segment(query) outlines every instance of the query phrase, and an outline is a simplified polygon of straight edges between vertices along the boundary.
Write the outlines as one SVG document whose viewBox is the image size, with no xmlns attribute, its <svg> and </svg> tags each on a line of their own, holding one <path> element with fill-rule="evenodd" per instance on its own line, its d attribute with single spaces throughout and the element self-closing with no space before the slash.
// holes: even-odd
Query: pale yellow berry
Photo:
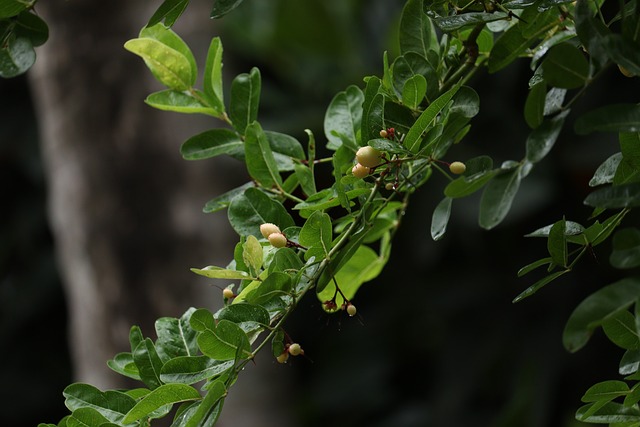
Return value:
<svg viewBox="0 0 640 427">
<path fill-rule="evenodd" d="M 356 158 L 359 163 L 364 166 L 371 168 L 378 166 L 380 164 L 381 156 L 381 152 L 378 150 L 370 146 L 365 146 L 358 149 L 356 153 Z"/>
<path fill-rule="evenodd" d="M 369 175 L 370 172 L 370 168 L 363 166 L 363 165 L 359 163 L 354 166 L 353 165 L 352 171 L 353 175 L 357 178 L 364 178 Z"/>
<path fill-rule="evenodd" d="M 273 233 L 268 236 L 268 240 L 273 247 L 280 248 L 285 247 L 287 244 L 287 239 L 285 235 L 279 232 L 275 232 L 277 233 Z"/>
<path fill-rule="evenodd" d="M 354 316 L 357 312 L 356 306 L 351 303 L 348 303 L 346 310 L 349 316 Z"/>
<path fill-rule="evenodd" d="M 449 167 L 450 171 L 454 174 L 459 175 L 464 173 L 466 169 L 466 165 L 463 163 L 458 161 L 454 161 L 456 162 L 451 163 Z"/>
<path fill-rule="evenodd" d="M 227 299 L 233 298 L 235 295 L 232 289 L 228 288 L 224 288 L 222 292 L 224 298 Z"/>
<path fill-rule="evenodd" d="M 260 227 L 260 231 L 262 235 L 266 238 L 268 238 L 270 234 L 277 233 L 281 233 L 281 232 L 278 226 L 274 224 L 270 223 L 263 223 Z"/>
<path fill-rule="evenodd" d="M 293 356 L 297 356 L 304 353 L 299 343 L 292 343 L 288 348 L 288 353 L 292 355 Z"/>
<path fill-rule="evenodd" d="M 387 130 L 383 129 L 379 132 L 380 137 L 383 138 L 387 138 L 388 134 Z"/>
<path fill-rule="evenodd" d="M 289 357 L 289 352 L 285 351 L 278 356 L 276 358 L 279 363 L 286 363 Z"/>
<path fill-rule="evenodd" d="M 394 188 L 394 184 L 390 182 L 385 184 L 385 189 L 388 190 L 393 190 Z"/>
<path fill-rule="evenodd" d="M 630 78 L 635 76 L 636 75 L 626 68 L 620 65 L 618 65 L 619 70 L 625 77 L 629 77 Z"/>
</svg>

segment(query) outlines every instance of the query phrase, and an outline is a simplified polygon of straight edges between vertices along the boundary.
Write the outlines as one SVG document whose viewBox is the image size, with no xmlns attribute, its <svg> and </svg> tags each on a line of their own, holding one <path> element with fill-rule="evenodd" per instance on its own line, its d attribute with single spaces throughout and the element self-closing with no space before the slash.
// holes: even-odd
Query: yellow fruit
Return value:
<svg viewBox="0 0 640 427">
<path fill-rule="evenodd" d="M 459 175 L 464 173 L 466 169 L 466 165 L 461 162 L 458 161 L 451 163 L 449 167 L 450 171 L 454 174 Z"/>
<path fill-rule="evenodd" d="M 286 363 L 289 357 L 289 353 L 286 351 L 277 356 L 276 358 L 279 363 Z"/>
<path fill-rule="evenodd" d="M 626 77 L 633 77 L 636 75 L 624 67 L 620 65 L 618 65 L 619 71 Z"/>
<path fill-rule="evenodd" d="M 277 233 L 273 233 L 268 236 L 268 240 L 273 247 L 280 248 L 285 247 L 287 244 L 287 239 L 285 235 L 279 232 L 275 232 Z"/>
<path fill-rule="evenodd" d="M 380 164 L 381 156 L 381 152 L 378 150 L 370 146 L 365 146 L 358 149 L 356 153 L 356 158 L 359 164 L 371 168 L 378 166 Z"/>
<path fill-rule="evenodd" d="M 301 347 L 298 343 L 292 343 L 288 348 L 288 353 L 292 355 L 293 356 L 297 356 L 304 353 Z"/>
<path fill-rule="evenodd" d="M 359 163 L 352 168 L 352 171 L 353 175 L 357 178 L 363 178 L 369 175 L 370 171 L 370 168 L 366 167 Z"/>
<path fill-rule="evenodd" d="M 349 316 L 353 316 L 357 313 L 357 309 L 356 308 L 353 304 L 349 303 L 347 304 L 346 310 Z"/>
<path fill-rule="evenodd" d="M 277 233 L 281 233 L 281 232 L 278 226 L 274 224 L 270 223 L 263 223 L 260 227 L 260 231 L 262 235 L 266 238 L 268 238 L 270 234 Z"/>
<path fill-rule="evenodd" d="M 227 299 L 233 298 L 235 295 L 231 288 L 224 288 L 222 292 L 224 298 Z"/>
</svg>

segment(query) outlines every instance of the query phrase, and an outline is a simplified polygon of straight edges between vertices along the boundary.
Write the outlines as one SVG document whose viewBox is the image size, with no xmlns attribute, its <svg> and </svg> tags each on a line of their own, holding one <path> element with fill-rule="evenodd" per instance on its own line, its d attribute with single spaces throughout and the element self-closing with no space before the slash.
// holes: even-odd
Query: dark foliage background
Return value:
<svg viewBox="0 0 640 427">
<path fill-rule="evenodd" d="M 429 236 L 430 218 L 446 181 L 434 175 L 432 184 L 415 196 L 394 244 L 391 260 L 379 279 L 363 287 L 354 301 L 360 310 L 358 318 L 325 315 L 311 295 L 290 321 L 288 333 L 304 345 L 307 357 L 271 367 L 292 382 L 289 393 L 276 399 L 281 404 L 271 410 L 289 414 L 302 426 L 444 426 L 541 427 L 574 425 L 573 414 L 586 387 L 600 380 L 617 378 L 617 362 L 622 353 L 597 334 L 587 348 L 572 356 L 561 347 L 562 328 L 571 311 L 588 293 L 615 280 L 618 274 L 608 266 L 608 247 L 599 248 L 591 258 L 585 258 L 576 271 L 516 306 L 510 300 L 535 280 L 535 276 L 516 279 L 517 269 L 546 254 L 545 241 L 525 239 L 522 235 L 563 218 L 585 223 L 591 211 L 581 204 L 589 189 L 586 183 L 599 163 L 618 149 L 615 137 L 600 134 L 578 139 L 571 132 L 571 124 L 579 112 L 604 103 L 633 102 L 630 91 L 621 89 L 621 83 L 630 84 L 613 68 L 602 77 L 573 112 L 552 154 L 528 176 L 506 221 L 493 232 L 477 227 L 477 198 L 454 202 L 451 224 L 443 241 L 433 242 Z M 0 168 L 3 208 L 0 212 L 0 374 L 4 384 L 0 398 L 31 424 L 58 419 L 65 414 L 61 391 L 72 379 L 65 338 L 65 306 L 45 214 L 47 196 L 38 147 L 38 134 L 26 78 L 0 81 Z M 334 93 L 370 74 L 380 74 L 382 51 L 389 48 L 402 1 L 309 1 L 283 0 L 271 2 L 248 1 L 221 23 L 227 77 L 258 65 L 264 80 L 261 119 L 264 128 L 292 133 L 305 141 L 303 128 L 310 128 L 321 142 L 324 111 Z M 460 161 L 486 152 L 497 162 L 521 159 L 528 130 L 522 116 L 530 71 L 525 60 L 496 75 L 479 74 L 471 84 L 481 96 L 481 111 L 464 143 L 453 151 Z M 4 410 L 1 425 L 17 425 Z"/>
</svg>

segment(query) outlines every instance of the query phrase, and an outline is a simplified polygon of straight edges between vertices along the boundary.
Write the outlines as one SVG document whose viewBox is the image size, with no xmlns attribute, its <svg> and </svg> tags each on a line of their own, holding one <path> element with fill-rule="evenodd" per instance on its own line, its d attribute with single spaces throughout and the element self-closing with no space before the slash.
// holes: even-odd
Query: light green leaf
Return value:
<svg viewBox="0 0 640 427">
<path fill-rule="evenodd" d="M 109 420 L 104 417 L 100 412 L 92 408 L 77 408 L 66 421 L 66 426 L 71 427 L 100 427 L 104 425 L 109 426 L 114 425 L 109 423 Z"/>
<path fill-rule="evenodd" d="M 177 384 L 165 384 L 155 389 L 136 404 L 126 415 L 122 421 L 123 424 L 129 424 L 148 416 L 148 415 L 166 405 L 172 405 L 179 402 L 194 400 L 198 400 L 202 398 L 199 392 L 189 385 L 183 384 Z"/>
<path fill-rule="evenodd" d="M 409 130 L 405 137 L 404 143 L 407 148 L 415 154 L 420 148 L 420 142 L 424 132 L 428 130 L 434 119 L 453 97 L 460 87 L 459 85 L 453 86 L 453 88 L 446 92 L 430 104 L 418 118 L 414 124 Z"/>
<path fill-rule="evenodd" d="M 610 401 L 618 397 L 626 395 L 629 391 L 628 385 L 622 381 L 617 381 L 609 380 L 611 381 L 606 381 L 595 384 L 588 389 L 584 394 L 581 399 L 585 403 L 601 401 L 603 400 Z"/>
<path fill-rule="evenodd" d="M 248 266 L 253 275 L 257 276 L 263 264 L 263 250 L 262 246 L 256 237 L 252 235 L 248 235 L 243 246 L 243 260 L 246 266 Z"/>
<path fill-rule="evenodd" d="M 437 206 L 434 211 L 432 216 L 431 229 L 431 235 L 432 239 L 437 241 L 444 236 L 449 220 L 453 198 L 449 197 L 445 197 Z"/>
<path fill-rule="evenodd" d="M 138 369 L 134 362 L 132 353 L 128 352 L 117 353 L 115 357 L 107 361 L 108 367 L 114 371 L 122 375 L 139 381 L 140 377 Z"/>
<path fill-rule="evenodd" d="M 197 404 L 196 409 L 193 413 L 189 415 L 184 427 L 196 427 L 213 426 L 216 422 L 220 414 L 224 400 L 224 398 L 227 394 L 227 391 L 224 382 L 217 380 L 212 383 L 207 389 L 207 393 L 203 400 Z"/>
<path fill-rule="evenodd" d="M 246 127 L 245 133 L 246 135 L 244 143 L 245 160 L 248 171 L 252 178 L 266 188 L 270 188 L 274 186 L 281 187 L 283 183 L 269 142 L 259 123 L 254 121 Z"/>
<path fill-rule="evenodd" d="M 216 279 L 226 279 L 230 280 L 239 279 L 251 279 L 251 275 L 244 271 L 233 270 L 227 269 L 221 267 L 213 266 L 208 266 L 201 269 L 195 268 L 191 268 L 190 270 L 195 273 L 209 278 Z"/>
<path fill-rule="evenodd" d="M 218 114 L 222 114 L 225 110 L 222 74 L 222 66 L 223 47 L 219 37 L 214 37 L 211 42 L 208 50 L 204 74 L 204 93 L 210 101 L 212 107 Z"/>
<path fill-rule="evenodd" d="M 187 44 L 174 32 L 162 24 L 157 24 L 150 27 L 144 27 L 140 32 L 139 37 L 152 39 L 177 52 L 188 61 L 190 77 L 186 80 L 188 83 L 185 88 L 185 89 L 193 86 L 197 79 L 198 68 L 193 54 Z M 180 90 L 181 89 L 169 86 L 171 88 Z M 151 71 L 155 73 L 153 69 Z"/>
<path fill-rule="evenodd" d="M 203 114 L 215 117 L 221 117 L 220 113 L 208 106 L 202 103 L 201 100 L 188 93 L 169 89 L 163 91 L 152 93 L 145 99 L 145 103 L 157 109 L 165 111 L 170 111 L 189 114 Z M 201 94 L 197 91 L 194 91 L 195 94 Z"/>
<path fill-rule="evenodd" d="M 417 74 L 407 80 L 402 91 L 402 100 L 404 105 L 414 110 L 417 109 L 421 102 L 423 101 L 426 94 L 427 86 L 427 82 L 423 75 Z"/>
<path fill-rule="evenodd" d="M 173 90 L 182 91 L 189 89 L 192 85 L 191 78 L 191 68 L 188 60 L 184 55 L 164 44 L 154 39 L 148 38 L 139 38 L 127 41 L 124 46 L 129 51 L 143 58 L 155 77 L 164 85 Z"/>
<path fill-rule="evenodd" d="M 208 330 L 213 331 L 215 328 L 215 320 L 213 315 L 208 309 L 201 308 L 193 312 L 190 318 L 190 325 L 195 331 L 202 332 Z"/>
<path fill-rule="evenodd" d="M 264 305 L 273 299 L 288 294 L 291 290 L 292 287 L 291 278 L 288 274 L 281 272 L 273 272 L 266 277 L 261 283 L 249 292 L 248 291 L 245 298 L 247 302 L 256 305 Z M 242 301 L 239 295 L 234 301 L 235 304 Z"/>
<path fill-rule="evenodd" d="M 261 78 L 259 70 L 254 67 L 249 74 L 245 73 L 239 75 L 232 81 L 230 95 L 229 116 L 236 131 L 244 136 L 247 126 L 257 120 L 261 88 Z"/>
<path fill-rule="evenodd" d="M 308 259 L 314 256 L 318 259 L 327 258 L 332 245 L 332 230 L 331 219 L 328 214 L 320 211 L 314 211 L 312 215 L 306 220 L 300 232 L 299 238 L 300 244 L 307 247 L 304 259 Z"/>
<path fill-rule="evenodd" d="M 606 286 L 595 292 L 582 301 L 574 310 L 566 324 L 563 334 L 563 343 L 565 348 L 571 352 L 575 352 L 582 348 L 588 341 L 594 329 L 601 325 L 605 321 L 607 317 L 620 310 L 627 308 L 636 301 L 640 292 L 640 280 L 634 277 L 630 277 Z"/>
<path fill-rule="evenodd" d="M 239 303 L 237 304 L 227 305 L 217 312 L 215 317 L 219 320 L 225 319 L 237 324 L 245 322 L 254 322 L 263 325 L 268 326 L 270 322 L 269 312 L 259 305 L 244 303 Z M 279 277 L 278 275 L 273 277 Z"/>
</svg>

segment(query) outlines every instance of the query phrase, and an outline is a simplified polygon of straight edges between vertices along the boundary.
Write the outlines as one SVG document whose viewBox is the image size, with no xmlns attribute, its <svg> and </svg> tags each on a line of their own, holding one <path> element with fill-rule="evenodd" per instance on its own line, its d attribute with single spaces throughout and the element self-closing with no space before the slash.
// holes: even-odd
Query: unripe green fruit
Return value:
<svg viewBox="0 0 640 427">
<path fill-rule="evenodd" d="M 289 352 L 285 351 L 278 356 L 276 358 L 279 363 L 286 363 L 289 357 Z"/>
<path fill-rule="evenodd" d="M 356 308 L 353 304 L 349 303 L 347 304 L 346 310 L 349 316 L 353 316 L 357 313 L 357 309 Z"/>
<path fill-rule="evenodd" d="M 381 155 L 380 151 L 370 146 L 365 146 L 358 149 L 356 153 L 356 158 L 359 164 L 371 168 L 378 166 L 380 163 Z"/>
<path fill-rule="evenodd" d="M 354 166 L 353 165 L 352 171 L 353 175 L 357 178 L 364 178 L 369 175 L 371 169 L 359 163 Z"/>
<path fill-rule="evenodd" d="M 273 233 L 268 236 L 268 240 L 273 247 L 280 248 L 285 247 L 287 244 L 287 239 L 285 235 L 279 232 L 275 232 L 277 233 Z"/>
<path fill-rule="evenodd" d="M 459 175 L 464 173 L 466 169 L 466 165 L 461 162 L 458 161 L 451 163 L 449 167 L 450 171 L 454 174 Z"/>
<path fill-rule="evenodd" d="M 260 225 L 260 231 L 262 235 L 266 238 L 268 238 L 270 234 L 277 233 L 281 233 L 281 231 L 277 225 L 270 223 L 264 223 Z"/>
<path fill-rule="evenodd" d="M 298 343 L 292 343 L 288 348 L 288 353 L 292 355 L 293 356 L 297 356 L 304 353 L 301 347 Z"/>
<path fill-rule="evenodd" d="M 224 298 L 227 299 L 233 298 L 235 295 L 233 291 L 229 288 L 225 288 L 222 292 Z"/>
</svg>

